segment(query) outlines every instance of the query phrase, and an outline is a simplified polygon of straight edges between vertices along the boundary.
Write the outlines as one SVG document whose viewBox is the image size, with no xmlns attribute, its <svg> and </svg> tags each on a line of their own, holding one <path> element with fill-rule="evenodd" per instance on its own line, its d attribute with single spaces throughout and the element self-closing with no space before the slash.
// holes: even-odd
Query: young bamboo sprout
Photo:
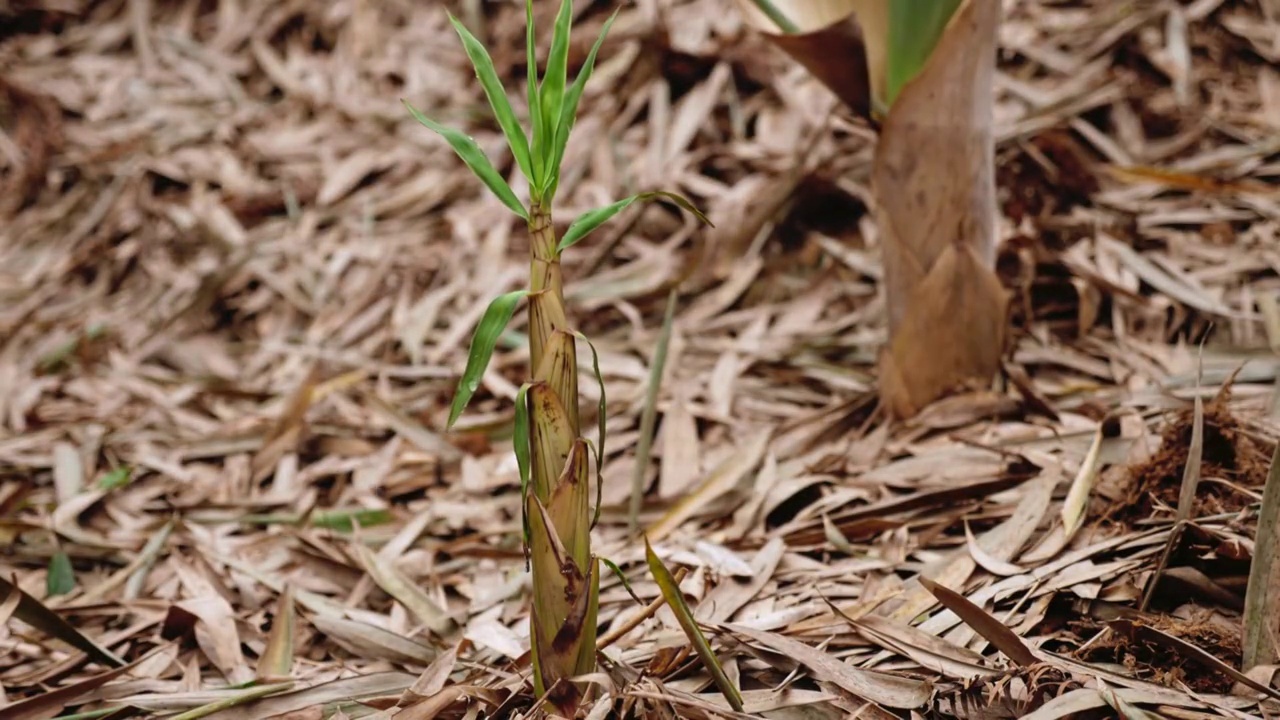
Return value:
<svg viewBox="0 0 1280 720">
<path fill-rule="evenodd" d="M 851 110 L 879 126 L 871 177 L 883 255 L 889 339 L 880 356 L 880 395 L 891 415 L 907 417 L 960 386 L 988 384 L 999 368 L 1006 340 L 1007 299 L 995 270 L 997 244 L 992 105 L 997 33 L 1002 10 L 998 0 L 738 0 L 746 19 L 832 90 Z"/>
<path fill-rule="evenodd" d="M 563 156 L 585 85 L 614 17 L 608 18 L 572 85 L 566 83 L 572 9 L 570 0 L 563 0 L 556 18 L 551 49 L 542 78 L 538 81 L 531 0 L 526 0 L 528 76 L 527 94 L 531 133 L 525 136 L 485 48 L 460 22 L 450 16 L 521 172 L 529 181 L 530 199 L 524 206 L 472 138 L 430 120 L 406 103 L 416 120 L 442 136 L 472 171 L 510 209 L 526 222 L 531 249 L 529 287 L 494 298 L 476 329 L 447 423 L 452 426 L 478 387 L 498 340 L 522 299 L 527 299 L 531 377 L 517 393 L 513 442 L 521 478 L 526 552 L 534 575 L 530 639 L 535 692 L 563 716 L 572 718 L 584 695 L 572 678 L 594 671 L 600 562 L 590 551 L 590 532 L 593 522 L 589 489 L 593 454 L 598 494 L 605 432 L 604 386 L 598 408 L 599 434 L 595 445 L 580 436 L 576 340 L 587 340 L 570 326 L 563 291 L 561 253 L 633 202 L 663 197 L 707 220 L 687 200 L 667 192 L 645 192 L 583 214 L 571 224 L 563 237 L 557 239 L 551 214 Z M 597 359 L 594 375 L 601 380 Z"/>
</svg>

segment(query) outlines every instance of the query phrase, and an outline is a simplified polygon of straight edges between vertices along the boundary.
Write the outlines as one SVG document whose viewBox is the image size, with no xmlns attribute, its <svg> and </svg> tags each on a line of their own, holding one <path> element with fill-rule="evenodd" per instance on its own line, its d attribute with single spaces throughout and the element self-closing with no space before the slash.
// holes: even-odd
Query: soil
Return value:
<svg viewBox="0 0 1280 720">
<path fill-rule="evenodd" d="M 1097 642 L 1072 654 L 1080 660 L 1093 663 L 1112 663 L 1124 666 L 1130 675 L 1171 687 L 1186 686 L 1197 692 L 1229 694 L 1235 682 L 1230 676 L 1183 656 L 1166 646 L 1128 637 L 1124 633 L 1113 631 L 1107 633 Z M 1239 667 L 1242 654 L 1239 634 L 1220 623 L 1207 621 L 1207 611 L 1202 611 L 1195 619 L 1185 620 L 1168 616 L 1156 616 L 1142 620 L 1144 624 L 1192 644 L 1232 667 Z M 1078 628 L 1083 637 L 1103 629 L 1101 624 Z"/>
<path fill-rule="evenodd" d="M 1204 478 L 1216 478 L 1245 487 L 1260 488 L 1265 485 L 1270 453 L 1245 432 L 1239 420 L 1227 408 L 1228 397 L 1223 393 L 1204 406 L 1203 449 L 1200 474 L 1203 481 L 1198 485 L 1192 517 L 1240 511 L 1254 500 L 1220 482 L 1203 482 Z M 1131 525 L 1134 521 L 1146 519 L 1159 512 L 1171 512 L 1176 508 L 1191 441 L 1194 411 L 1188 409 L 1178 412 L 1162 431 L 1160 449 L 1144 462 L 1130 468 L 1128 489 L 1106 514 L 1107 519 L 1116 524 Z"/>
</svg>

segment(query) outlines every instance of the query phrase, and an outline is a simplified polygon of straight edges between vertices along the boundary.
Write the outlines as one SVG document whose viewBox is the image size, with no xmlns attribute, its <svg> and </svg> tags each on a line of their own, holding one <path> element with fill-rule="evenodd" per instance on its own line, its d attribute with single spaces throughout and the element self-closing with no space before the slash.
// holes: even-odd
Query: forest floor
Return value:
<svg viewBox="0 0 1280 720">
<path fill-rule="evenodd" d="M 1006 2 L 996 99 L 1003 277 L 1014 299 L 1012 349 L 991 389 L 942 400 L 908 423 L 886 423 L 876 409 L 875 357 L 886 336 L 879 255 L 867 181 L 874 136 L 815 82 L 746 26 L 732 0 L 641 0 L 622 9 L 585 96 L 560 187 L 556 223 L 640 189 L 675 189 L 707 211 L 714 230 L 665 205 L 632 206 L 565 256 L 571 318 L 599 349 L 609 426 L 595 551 L 619 564 L 644 603 L 659 596 L 627 517 L 650 369 L 670 290 L 680 282 L 639 522 L 661 558 L 687 571 L 682 588 L 753 717 L 1274 717 L 1280 710 L 1270 664 L 1241 675 L 1243 606 L 1262 493 L 1280 432 L 1280 8 L 1267 0 Z M 520 227 L 436 136 L 409 117 L 400 98 L 474 135 L 508 177 L 514 167 L 444 10 L 447 5 L 487 44 L 508 87 L 524 87 L 522 2 L 28 0 L 0 5 L 0 718 L 516 717 L 529 711 L 528 577 L 522 555 L 512 400 L 525 371 L 524 314 L 518 313 L 466 415 L 446 433 L 447 410 L 478 317 L 494 294 L 520 287 L 528 267 Z M 734 718 L 666 607 L 646 616 L 613 575 L 603 577 L 600 634 L 640 621 L 601 651 L 590 717 Z M 611 7 L 580 0 L 569 72 L 575 72 Z M 582 382 L 584 427 L 594 429 L 600 392 L 591 376 Z M 1197 483 L 1183 526 L 1176 524 L 1182 483 Z M 554 7 L 539 1 L 538 27 L 549 30 Z"/>
</svg>

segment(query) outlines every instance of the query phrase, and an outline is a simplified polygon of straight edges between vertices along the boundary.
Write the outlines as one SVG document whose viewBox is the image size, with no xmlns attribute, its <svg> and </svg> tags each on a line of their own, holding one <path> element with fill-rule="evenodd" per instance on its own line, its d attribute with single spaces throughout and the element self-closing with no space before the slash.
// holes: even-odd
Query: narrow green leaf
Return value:
<svg viewBox="0 0 1280 720">
<path fill-rule="evenodd" d="M 562 108 L 567 80 L 567 64 L 572 18 L 572 0 L 562 0 L 554 25 L 552 45 L 540 89 L 540 107 L 544 132 L 547 137 L 558 139 L 559 135 L 557 124 L 562 115 Z M 556 184 L 560 164 L 554 151 L 547 156 L 551 159 L 546 168 L 546 179 L 549 185 Z M 546 203 L 550 204 L 552 195 L 548 193 L 544 197 Z"/>
<path fill-rule="evenodd" d="M 76 584 L 74 572 L 69 556 L 63 551 L 57 551 L 51 558 L 47 569 L 46 588 L 46 595 L 50 597 L 67 594 L 73 590 Z"/>
<path fill-rule="evenodd" d="M 513 446 L 517 461 L 520 480 L 521 514 L 526 564 L 526 571 L 528 571 L 530 560 L 529 556 L 530 534 L 526 501 L 529 489 L 531 460 L 528 403 L 526 395 L 532 383 L 525 382 L 519 389 L 515 399 L 515 411 L 513 435 Z"/>
<path fill-rule="evenodd" d="M 602 473 L 603 455 L 607 434 L 606 428 L 607 422 L 607 402 L 605 385 L 599 362 L 599 355 L 594 345 L 585 335 L 578 331 L 573 331 L 574 335 L 588 345 L 592 355 L 593 372 L 597 379 L 600 395 L 598 406 L 598 442 L 594 444 L 596 467 L 596 504 L 590 528 L 596 527 L 601 512 L 603 479 Z"/>
<path fill-rule="evenodd" d="M 527 179 L 532 183 L 534 179 L 530 159 L 529 143 L 524 131 L 519 125 L 490 56 L 484 47 L 465 26 L 450 13 L 449 18 L 462 42 L 491 107 L 502 129 L 518 165 Z"/>
<path fill-rule="evenodd" d="M 547 123 L 547 132 L 553 139 L 553 148 L 549 165 L 548 186 L 545 195 L 547 204 L 553 199 L 558 186 L 559 170 L 571 131 L 576 119 L 577 108 L 587 83 L 593 71 L 597 55 L 617 15 L 617 9 L 603 25 L 600 34 L 590 50 L 578 75 L 563 99 L 562 106 L 558 108 L 557 120 Z M 546 107 L 545 88 L 544 86 L 544 107 Z M 561 86 L 563 87 L 564 76 L 561 76 Z M 568 32 L 566 23 L 566 40 Z"/>
<path fill-rule="evenodd" d="M 733 709 L 739 713 L 743 712 L 743 701 L 737 689 L 725 674 L 723 669 L 697 623 L 680 590 L 679 586 L 670 572 L 654 552 L 646 536 L 645 540 L 646 558 L 652 574 L 664 597 L 716 685 Z"/>
<path fill-rule="evenodd" d="M 60 615 L 50 609 L 28 594 L 14 583 L 0 577 L 0 598 L 4 598 L 7 603 L 12 593 L 18 593 L 17 607 L 14 611 L 14 617 L 49 635 L 69 644 L 84 652 L 92 659 L 110 667 L 117 668 L 125 664 L 122 660 L 84 635 Z"/>
<path fill-rule="evenodd" d="M 220 711 L 241 706 L 255 700 L 288 690 L 293 687 L 294 682 L 290 681 L 275 684 L 252 687 L 244 692 L 218 700 L 186 711 L 172 717 L 171 720 L 198 720 Z"/>
<path fill-rule="evenodd" d="M 1280 553 L 1280 491 L 1280 444 L 1273 455 L 1263 492 L 1263 500 L 1259 511 L 1256 537 L 1246 591 L 1243 615 L 1243 653 L 1242 668 L 1246 673 L 1256 665 L 1273 663 L 1280 651 L 1276 644 L 1276 630 L 1280 623 L 1276 620 L 1280 615 L 1280 569 L 1277 565 L 1277 557 Z"/>
<path fill-rule="evenodd" d="M 886 103 L 891 106 L 903 87 L 922 70 L 955 10 L 960 5 L 960 0 L 891 0 L 889 10 L 888 46 L 886 64 Z"/>
<path fill-rule="evenodd" d="M 633 590 L 627 578 L 620 568 L 612 561 L 602 556 L 597 558 L 608 567 L 619 579 L 628 593 L 636 603 L 642 606 L 646 605 Z"/>
<path fill-rule="evenodd" d="M 535 28 L 532 0 L 526 0 L 527 96 L 527 103 L 532 128 L 531 147 L 531 160 L 534 177 L 532 204 L 537 205 L 546 186 L 548 154 L 548 142 L 539 99 Z"/>
<path fill-rule="evenodd" d="M 426 117 L 406 101 L 402 100 L 408 110 L 416 120 L 444 138 L 473 173 L 510 209 L 522 219 L 528 221 L 528 213 L 503 178 L 488 160 L 474 139 L 457 130 L 443 126 Z"/>
<path fill-rule="evenodd" d="M 643 492 L 643 480 L 648 466 L 656 419 L 656 404 L 665 365 L 671 333 L 673 328 L 674 312 L 678 295 L 676 290 L 672 289 L 669 295 L 662 326 L 655 351 L 651 360 L 645 404 L 642 410 L 636 453 L 636 460 L 633 472 L 629 511 L 630 526 L 633 531 L 638 527 L 639 515 Z"/>
<path fill-rule="evenodd" d="M 764 14 L 785 34 L 796 34 L 800 32 L 798 26 L 793 22 L 779 9 L 769 0 L 752 0 L 756 7 Z"/>
<path fill-rule="evenodd" d="M 611 218 L 637 201 L 647 201 L 660 198 L 667 199 L 695 215 L 704 222 L 711 226 L 710 220 L 687 200 L 678 194 L 662 191 L 652 191 L 637 194 L 603 207 L 587 211 L 573 221 L 562 238 L 558 246 L 558 251 L 562 251 L 572 246 Z"/>
<path fill-rule="evenodd" d="M 487 367 L 499 337 L 513 316 L 518 302 L 528 294 L 528 290 L 518 290 L 498 296 L 490 303 L 480 321 L 473 336 L 466 366 L 454 397 L 447 426 L 452 427 L 479 386 L 480 381 Z"/>
<path fill-rule="evenodd" d="M 123 486 L 129 483 L 131 479 L 131 469 L 126 466 L 120 466 L 108 472 L 98 480 L 98 489 L 103 490 L 112 490 Z"/>
<path fill-rule="evenodd" d="M 314 512 L 308 522 L 314 527 L 323 528 L 345 533 L 353 531 L 356 523 L 363 527 L 372 527 L 389 523 L 393 519 L 389 510 L 382 508 L 358 508 L 354 509 L 338 509 Z"/>
</svg>

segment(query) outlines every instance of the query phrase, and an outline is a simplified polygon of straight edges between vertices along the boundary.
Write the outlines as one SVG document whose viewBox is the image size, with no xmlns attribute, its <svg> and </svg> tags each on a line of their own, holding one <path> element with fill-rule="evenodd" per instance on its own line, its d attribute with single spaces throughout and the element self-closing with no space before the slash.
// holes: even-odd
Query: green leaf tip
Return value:
<svg viewBox="0 0 1280 720">
<path fill-rule="evenodd" d="M 532 183 L 534 179 L 531 163 L 529 142 L 516 117 L 488 52 L 479 41 L 452 13 L 448 13 L 449 20 L 460 38 L 477 77 L 481 84 L 487 99 L 504 134 L 514 157 L 523 174 Z"/>
<path fill-rule="evenodd" d="M 452 404 L 447 429 L 451 428 L 461 414 L 479 386 L 480 381 L 488 365 L 498 340 L 513 316 L 517 305 L 521 299 L 528 295 L 528 290 L 521 289 L 501 295 L 493 300 L 486 309 L 474 333 L 465 368 L 457 388 Z"/>
<path fill-rule="evenodd" d="M 580 71 L 573 84 L 563 98 L 556 123 L 547 127 L 546 131 L 554 138 L 547 185 L 544 194 L 548 203 L 553 199 L 558 185 L 558 173 L 576 117 L 577 109 L 586 84 L 592 74 L 598 53 L 619 11 L 615 10 L 604 24 L 599 35 L 588 54 Z M 567 42 L 568 31 L 567 26 L 565 32 Z M 570 0 L 565 0 L 566 5 Z"/>
<path fill-rule="evenodd" d="M 698 219 L 710 226 L 714 227 L 710 220 L 689 201 L 680 195 L 664 191 L 651 191 L 634 195 L 606 206 L 585 212 L 572 222 L 558 245 L 557 251 L 563 251 L 581 240 L 601 225 L 637 201 L 647 201 L 663 198 L 694 214 Z"/>
<path fill-rule="evenodd" d="M 731 707 L 739 713 L 743 712 L 743 701 L 740 693 L 725 673 L 705 636 L 702 632 L 674 577 L 662 561 L 653 550 L 646 534 L 644 538 L 647 563 L 665 601 L 672 611 L 714 682 Z"/>
<path fill-rule="evenodd" d="M 500 200 L 519 217 L 527 221 L 528 213 L 505 180 L 498 172 L 473 138 L 458 130 L 444 126 L 428 118 L 411 105 L 407 100 L 400 100 L 418 122 L 444 138 L 459 157 L 468 167 L 490 190 Z"/>
</svg>

